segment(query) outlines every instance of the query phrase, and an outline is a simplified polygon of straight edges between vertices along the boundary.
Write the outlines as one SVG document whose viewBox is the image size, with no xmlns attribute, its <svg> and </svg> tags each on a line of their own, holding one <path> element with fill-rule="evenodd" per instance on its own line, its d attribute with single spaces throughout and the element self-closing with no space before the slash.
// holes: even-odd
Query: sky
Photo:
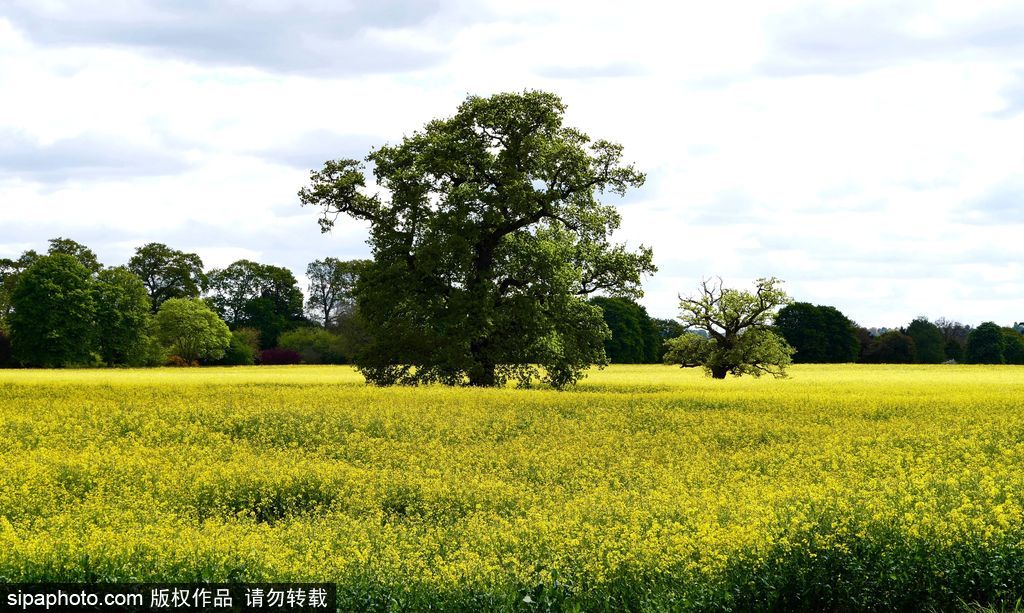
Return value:
<svg viewBox="0 0 1024 613">
<path fill-rule="evenodd" d="M 645 280 L 643 303 L 654 317 L 676 317 L 680 295 L 692 294 L 702 278 L 721 275 L 727 287 L 750 287 L 756 277 L 779 276 L 793 299 L 835 306 L 863 326 L 900 326 L 919 315 L 1009 325 L 1024 315 L 1024 3 L 975 1 L 737 2 L 374 0 L 337 1 L 5 0 L 0 3 L 0 257 L 11 257 L 61 235 L 89 245 L 106 265 L 124 264 L 138 246 L 153 240 L 200 254 L 209 269 L 243 258 L 289 267 L 301 279 L 307 262 L 329 256 L 345 259 L 368 256 L 366 225 L 342 218 L 329 235 L 320 233 L 317 210 L 300 207 L 296 193 L 327 159 L 364 157 L 372 147 L 399 141 L 434 118 L 449 116 L 466 96 L 537 88 L 558 93 L 567 105 L 566 122 L 594 137 L 620 142 L 648 182 L 624 197 L 605 196 L 623 215 L 617 241 L 652 246 L 659 272 Z"/>
</svg>

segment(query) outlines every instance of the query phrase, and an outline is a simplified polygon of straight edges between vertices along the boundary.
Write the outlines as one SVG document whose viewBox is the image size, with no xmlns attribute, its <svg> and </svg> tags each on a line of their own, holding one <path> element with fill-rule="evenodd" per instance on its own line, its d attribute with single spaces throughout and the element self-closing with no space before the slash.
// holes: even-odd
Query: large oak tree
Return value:
<svg viewBox="0 0 1024 613">
<path fill-rule="evenodd" d="M 644 175 L 622 161 L 622 146 L 603 140 L 595 140 L 563 123 L 565 106 L 555 94 L 530 91 L 467 98 L 451 118 L 434 120 L 396 145 L 384 145 L 366 156 L 380 190 L 368 192 L 361 162 L 350 159 L 328 161 L 299 193 L 301 203 L 322 209 L 321 228 L 328 232 L 340 214 L 369 222 L 373 262 L 360 277 L 356 290 L 357 304 L 373 341 L 354 360 L 369 381 L 378 384 L 430 382 L 491 386 L 514 378 L 524 385 L 540 373 L 532 364 L 543 366 L 543 379 L 557 387 L 574 383 L 588 366 L 607 362 L 602 345 L 608 333 L 599 308 L 587 303 L 585 297 L 596 292 L 627 297 L 639 296 L 641 276 L 654 271 L 651 250 L 641 246 L 636 252 L 609 241 L 621 221 L 617 211 L 597 198 L 604 192 L 620 194 L 643 183 Z"/>
</svg>

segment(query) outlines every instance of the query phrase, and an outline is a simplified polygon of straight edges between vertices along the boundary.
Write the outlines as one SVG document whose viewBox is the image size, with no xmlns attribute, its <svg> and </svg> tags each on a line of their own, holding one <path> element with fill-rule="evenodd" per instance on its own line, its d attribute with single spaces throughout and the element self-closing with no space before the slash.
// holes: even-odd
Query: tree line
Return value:
<svg viewBox="0 0 1024 613">
<path fill-rule="evenodd" d="M 622 145 L 592 137 L 564 123 L 565 104 L 550 92 L 527 91 L 467 97 L 452 116 L 433 120 L 399 142 L 374 148 L 365 158 L 328 160 L 297 193 L 301 205 L 318 209 L 321 230 L 328 233 L 341 215 L 368 223 L 372 260 L 343 262 L 329 258 L 309 264 L 306 302 L 290 270 L 242 259 L 223 269 L 204 271 L 200 257 L 155 243 L 142 246 L 124 267 L 102 268 L 89 248 L 67 239 L 53 239 L 45 256 L 32 252 L 0 263 L 0 325 L 10 333 L 0 338 L 0 360 L 31 366 L 94 364 L 220 363 L 229 364 L 350 360 L 372 384 L 527 385 L 538 379 L 558 389 L 575 383 L 590 366 L 618 362 L 667 362 L 704 368 L 710 376 L 781 374 L 791 361 L 938 362 L 1017 363 L 1021 354 L 1018 337 L 988 321 L 974 330 L 953 322 L 919 320 L 876 337 L 851 322 L 835 308 L 791 301 L 775 278 L 758 280 L 754 291 L 730 289 L 706 280 L 696 295 L 681 300 L 679 321 L 652 319 L 638 303 L 643 278 L 657 271 L 649 246 L 628 247 L 611 239 L 622 222 L 619 211 L 601 199 L 643 186 L 646 175 L 624 160 Z"/>
<path fill-rule="evenodd" d="M 170 364 L 344 363 L 359 341 L 352 289 L 361 261 L 319 260 L 308 264 L 308 300 L 304 296 L 293 273 L 285 268 L 241 259 L 224 268 L 205 270 L 200 256 L 153 242 L 139 247 L 124 266 L 104 267 L 90 248 L 68 238 L 54 238 L 45 254 L 30 250 L 15 259 L 0 259 L 0 366 L 62 367 L 71 366 L 148 366 Z"/>
</svg>

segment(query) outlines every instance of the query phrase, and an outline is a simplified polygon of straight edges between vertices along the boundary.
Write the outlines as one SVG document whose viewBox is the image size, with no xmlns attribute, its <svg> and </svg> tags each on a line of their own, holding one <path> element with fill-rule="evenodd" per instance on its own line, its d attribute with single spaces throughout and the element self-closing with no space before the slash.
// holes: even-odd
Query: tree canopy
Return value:
<svg viewBox="0 0 1024 613">
<path fill-rule="evenodd" d="M 514 379 L 525 385 L 537 375 L 558 388 L 575 382 L 589 365 L 607 363 L 603 344 L 608 332 L 599 309 L 585 301 L 595 291 L 626 297 L 639 297 L 641 276 L 655 271 L 650 248 L 632 251 L 609 240 L 621 220 L 615 208 L 598 201 L 599 193 L 624 194 L 628 188 L 642 185 L 645 175 L 622 161 L 622 146 L 589 136 L 563 124 L 564 104 L 555 94 L 529 91 L 466 98 L 453 117 L 435 120 L 397 144 L 380 146 L 367 156 L 380 191 L 368 192 L 361 162 L 350 159 L 328 161 L 299 192 L 301 203 L 321 209 L 320 227 L 328 232 L 340 214 L 369 222 L 373 260 L 357 283 L 356 299 L 372 341 L 354 360 L 369 381 L 378 384 L 436 382 L 490 386 Z"/>
<path fill-rule="evenodd" d="M 201 360 L 216 360 L 223 357 L 231 342 L 232 335 L 227 326 L 204 301 L 197 299 L 174 298 L 164 301 L 155 317 L 155 329 L 158 339 L 176 355 L 189 362 Z"/>
<path fill-rule="evenodd" d="M 259 331 L 261 346 L 266 348 L 275 346 L 280 333 L 298 326 L 305 321 L 303 313 L 303 295 L 293 274 L 288 269 L 247 260 L 238 260 L 226 268 L 211 270 L 208 276 L 210 295 L 207 299 L 214 309 L 231 328 L 250 327 Z"/>
<path fill-rule="evenodd" d="M 611 333 L 611 337 L 605 341 L 605 352 L 611 363 L 657 363 L 661 355 L 662 340 L 657 326 L 648 314 L 645 308 L 631 299 L 604 296 L 591 299 L 590 303 L 601 308 L 604 320 Z"/>
<path fill-rule="evenodd" d="M 711 377 L 722 379 L 728 374 L 739 376 L 746 374 L 757 376 L 767 373 L 777 377 L 785 376 L 785 368 L 790 364 L 793 350 L 782 337 L 770 328 L 777 310 L 791 300 L 780 287 L 781 281 L 773 277 L 756 279 L 754 292 L 724 288 L 720 278 L 717 283 L 707 280 L 702 281 L 698 294 L 681 300 L 681 312 L 680 321 L 685 328 L 703 330 L 708 336 L 687 333 L 669 342 L 665 360 L 686 367 L 703 367 Z"/>
<path fill-rule="evenodd" d="M 860 348 L 855 325 L 842 312 L 831 306 L 815 305 L 805 302 L 795 302 L 783 306 L 775 319 L 775 328 L 795 350 L 793 361 L 799 363 L 834 363 L 853 362 L 857 360 Z"/>
<path fill-rule="evenodd" d="M 100 270 L 94 286 L 98 348 L 99 357 L 107 364 L 119 364 L 140 365 L 145 362 L 149 344 L 150 320 L 150 299 L 142 282 L 135 274 L 123 267 Z"/>
<path fill-rule="evenodd" d="M 984 322 L 969 333 L 965 353 L 965 360 L 972 364 L 1003 364 L 1005 360 L 1004 352 L 1005 346 L 1005 340 L 1001 328 L 993 322 Z"/>
<path fill-rule="evenodd" d="M 318 321 L 326 328 L 333 328 L 337 326 L 339 318 L 352 312 L 355 307 L 354 289 L 360 271 L 370 263 L 364 260 L 343 261 L 331 257 L 309 263 L 307 267 L 306 275 L 309 280 L 306 308 L 312 319 Z"/>
<path fill-rule="evenodd" d="M 163 302 L 171 298 L 198 298 L 206 285 L 207 279 L 203 269 L 203 262 L 197 254 L 184 252 L 173 249 L 162 243 L 151 242 L 138 248 L 128 263 L 128 268 L 141 279 L 148 293 L 151 303 L 151 310 L 155 313 Z"/>
<path fill-rule="evenodd" d="M 939 327 L 932 323 L 923 315 L 914 319 L 906 329 L 906 334 L 914 340 L 916 359 L 918 363 L 937 364 L 946 360 L 946 342 L 943 334 Z"/>
<path fill-rule="evenodd" d="M 96 305 L 92 288 L 91 271 L 72 255 L 58 253 L 39 258 L 22 273 L 11 297 L 13 311 L 9 317 L 11 343 L 15 358 L 25 365 L 41 367 L 59 367 L 87 364 L 93 361 L 92 352 L 96 336 L 95 319 Z"/>
</svg>

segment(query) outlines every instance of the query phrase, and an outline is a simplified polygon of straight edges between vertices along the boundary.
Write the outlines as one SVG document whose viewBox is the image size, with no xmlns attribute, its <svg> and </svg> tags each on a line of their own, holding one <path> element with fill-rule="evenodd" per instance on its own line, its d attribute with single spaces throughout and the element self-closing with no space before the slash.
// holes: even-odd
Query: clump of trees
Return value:
<svg viewBox="0 0 1024 613">
<path fill-rule="evenodd" d="M 775 318 L 775 329 L 795 351 L 793 361 L 797 363 L 834 363 L 853 362 L 858 359 L 860 347 L 855 324 L 835 307 L 811 304 L 806 302 L 793 302 L 782 307 Z"/>
<path fill-rule="evenodd" d="M 343 273 L 334 277 L 329 311 L 332 329 L 321 327 L 303 314 L 303 296 L 290 270 L 241 259 L 224 269 L 203 272 L 200 256 L 176 250 L 161 243 L 149 243 L 138 248 L 126 266 L 104 267 L 91 249 L 68 238 L 53 238 L 45 255 L 29 250 L 16 259 L 0 259 L 0 367 L 141 366 L 171 363 L 178 365 L 239 365 L 275 362 L 273 357 L 261 362 L 261 352 L 281 350 L 311 363 L 341 363 L 362 341 L 351 294 L 360 261 L 346 262 L 328 258 L 323 261 Z M 280 347 L 281 339 L 290 346 Z"/>
<path fill-rule="evenodd" d="M 355 299 L 368 342 L 353 358 L 368 381 L 380 385 L 437 382 L 454 385 L 494 386 L 513 380 L 525 386 L 538 376 L 556 388 L 575 383 L 590 365 L 608 363 L 603 344 L 610 334 L 600 308 L 586 301 L 596 293 L 631 298 L 639 297 L 641 276 L 655 271 L 650 248 L 630 250 L 609 240 L 621 222 L 617 210 L 597 199 L 603 193 L 624 194 L 628 188 L 641 186 L 645 175 L 622 161 L 622 146 L 603 140 L 595 140 L 563 123 L 565 106 L 555 94 L 531 91 L 467 98 L 452 117 L 435 120 L 397 144 L 381 146 L 366 157 L 381 192 L 368 193 L 361 161 L 349 159 L 328 161 L 299 193 L 301 203 L 321 209 L 320 227 L 328 232 L 340 214 L 368 222 L 374 257 L 355 281 Z"/>
<path fill-rule="evenodd" d="M 665 361 L 687 367 L 703 367 L 712 378 L 724 379 L 728 373 L 736 376 L 769 374 L 775 377 L 784 377 L 786 367 L 790 364 L 794 350 L 772 327 L 773 320 L 779 308 L 790 303 L 791 299 L 780 287 L 782 282 L 775 278 L 756 279 L 754 291 L 724 288 L 720 278 L 715 282 L 703 280 L 698 294 L 682 299 L 680 321 L 687 329 L 704 331 L 704 335 L 687 333 L 669 341 Z"/>
</svg>

